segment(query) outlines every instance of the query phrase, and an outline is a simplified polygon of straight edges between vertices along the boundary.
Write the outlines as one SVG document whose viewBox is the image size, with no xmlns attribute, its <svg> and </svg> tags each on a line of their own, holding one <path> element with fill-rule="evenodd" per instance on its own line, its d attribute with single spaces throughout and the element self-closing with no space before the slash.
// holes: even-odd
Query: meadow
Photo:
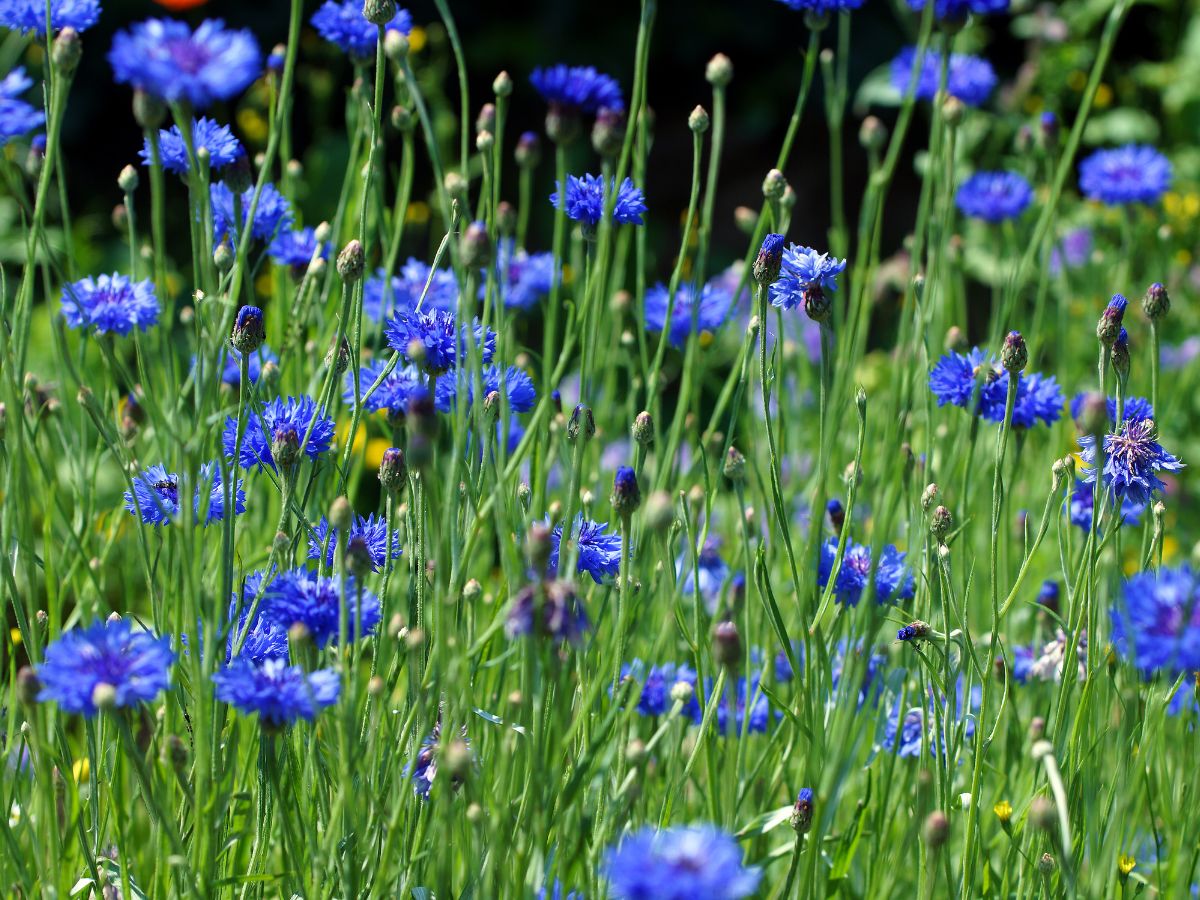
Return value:
<svg viewBox="0 0 1200 900">
<path fill-rule="evenodd" d="M 594 42 L 595 54 L 481 73 L 472 58 L 501 9 L 459 0 L 278 0 L 277 47 L 199 0 L 0 0 L 0 590 L 5 612 L 0 667 L 0 893 L 13 898 L 834 898 L 1182 898 L 1199 896 L 1200 518 L 1190 507 L 1198 407 L 1200 196 L 1200 5 L 1192 0 L 747 0 L 780 102 L 767 105 L 779 143 L 755 151 L 774 164 L 747 173 L 739 142 L 751 107 L 732 59 L 681 3 L 638 0 L 604 10 L 627 39 Z M 98 60 L 122 121 L 78 135 L 81 60 Z M 676 33 L 706 44 L 707 65 L 685 74 L 655 64 Z M 142 147 L 108 177 L 79 181 L 130 127 Z M 696 87 L 694 110 L 652 106 L 656 85 L 679 78 Z M 328 117 L 338 141 L 318 143 L 311 121 Z"/>
</svg>

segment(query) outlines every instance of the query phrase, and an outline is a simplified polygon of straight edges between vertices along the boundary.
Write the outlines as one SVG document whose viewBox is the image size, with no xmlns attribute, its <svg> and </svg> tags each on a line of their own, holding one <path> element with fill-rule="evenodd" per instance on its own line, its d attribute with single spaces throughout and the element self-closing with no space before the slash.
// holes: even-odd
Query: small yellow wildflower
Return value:
<svg viewBox="0 0 1200 900">
<path fill-rule="evenodd" d="M 1013 808 L 1007 800 L 1002 800 L 994 805 L 993 810 L 1002 825 L 1007 825 L 1009 822 L 1013 813 Z"/>
</svg>

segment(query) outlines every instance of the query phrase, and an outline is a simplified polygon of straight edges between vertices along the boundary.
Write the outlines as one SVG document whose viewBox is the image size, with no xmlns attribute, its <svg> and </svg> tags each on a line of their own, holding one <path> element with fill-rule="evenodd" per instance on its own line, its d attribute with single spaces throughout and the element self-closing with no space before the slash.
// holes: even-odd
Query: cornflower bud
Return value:
<svg viewBox="0 0 1200 900">
<path fill-rule="evenodd" d="M 62 29 L 54 39 L 51 54 L 54 65 L 63 74 L 70 75 L 77 69 L 83 53 L 83 48 L 79 33 L 75 28 L 69 26 Z"/>
<path fill-rule="evenodd" d="M 493 82 L 493 92 L 498 97 L 506 97 L 512 94 L 513 88 L 513 80 L 507 71 L 502 70 L 495 78 Z"/>
<path fill-rule="evenodd" d="M 797 834 L 807 833 L 811 828 L 814 809 L 814 794 L 811 788 L 804 788 L 799 791 L 790 819 L 791 826 Z"/>
<path fill-rule="evenodd" d="M 735 668 L 740 664 L 742 657 L 742 644 L 739 631 L 735 623 L 731 621 L 722 621 L 715 626 L 713 634 L 713 656 L 717 663 L 727 668 Z"/>
<path fill-rule="evenodd" d="M 614 512 L 623 519 L 627 519 L 641 505 L 641 494 L 635 470 L 629 467 L 620 467 L 616 472 L 611 500 L 611 504 Z"/>
<path fill-rule="evenodd" d="M 1028 352 L 1025 340 L 1018 331 L 1010 331 L 1006 337 L 1000 354 L 1002 364 L 1007 371 L 1015 374 L 1024 371 L 1028 363 Z"/>
<path fill-rule="evenodd" d="M 632 427 L 632 435 L 636 443 L 643 447 L 648 447 L 652 445 L 654 441 L 654 430 L 653 419 L 648 411 L 642 411 L 636 417 Z"/>
<path fill-rule="evenodd" d="M 1118 339 L 1123 322 L 1123 318 L 1128 302 L 1124 296 L 1116 294 L 1111 299 L 1102 313 L 1097 326 L 1097 337 L 1101 344 L 1110 348 Z"/>
<path fill-rule="evenodd" d="M 463 265 L 472 269 L 485 267 L 491 262 L 492 254 L 492 247 L 485 223 L 476 220 L 470 224 L 463 234 L 460 244 L 460 249 Z"/>
<path fill-rule="evenodd" d="M 364 271 L 365 263 L 365 257 L 363 245 L 357 239 L 353 239 L 345 247 L 336 259 L 337 271 L 343 282 L 347 284 L 353 284 L 361 279 Z"/>
<path fill-rule="evenodd" d="M 119 187 L 124 194 L 133 194 L 138 188 L 140 181 L 137 170 L 131 165 L 126 165 L 120 172 L 117 180 Z"/>
<path fill-rule="evenodd" d="M 230 344 L 234 349 L 243 354 L 250 354 L 260 347 L 265 337 L 263 313 L 261 309 L 255 306 L 246 305 L 240 308 L 236 316 L 230 339 Z"/>
<path fill-rule="evenodd" d="M 731 82 L 733 75 L 733 66 L 729 57 L 722 53 L 717 53 L 707 62 L 705 73 L 706 80 L 715 87 L 725 87 Z"/>
<path fill-rule="evenodd" d="M 735 484 L 742 482 L 745 476 L 746 461 L 744 456 L 736 447 L 730 446 L 723 464 L 723 473 L 725 477 Z"/>
<path fill-rule="evenodd" d="M 595 435 L 596 429 L 593 411 L 587 406 L 581 404 L 576 406 L 571 415 L 567 428 L 567 439 L 573 443 L 582 433 L 585 441 L 589 440 Z"/>
<path fill-rule="evenodd" d="M 688 120 L 689 129 L 695 134 L 699 135 L 708 131 L 711 124 L 711 120 L 709 114 L 701 105 L 697 105 L 690 114 Z"/>
<path fill-rule="evenodd" d="M 610 158 L 616 156 L 622 148 L 626 126 L 626 116 L 624 111 L 607 108 L 601 108 L 597 113 L 592 132 L 592 142 L 593 148 L 598 155 Z"/>
<path fill-rule="evenodd" d="M 515 150 L 515 159 L 519 167 L 523 169 L 533 169 L 540 160 L 540 140 L 535 132 L 525 132 L 519 138 Z"/>
<path fill-rule="evenodd" d="M 670 528 L 674 520 L 674 502 L 668 493 L 664 491 L 655 491 L 648 498 L 646 503 L 645 522 L 648 529 L 658 532 L 663 532 Z"/>
<path fill-rule="evenodd" d="M 396 16 L 397 10 L 395 0 L 365 0 L 362 11 L 364 17 L 369 22 L 377 26 L 387 25 Z"/>
<path fill-rule="evenodd" d="M 769 286 L 778 280 L 782 265 L 785 239 L 783 235 L 771 233 L 764 238 L 758 255 L 753 267 L 754 280 L 760 285 Z"/>
<path fill-rule="evenodd" d="M 404 452 L 400 448 L 392 447 L 384 451 L 378 471 L 379 480 L 384 491 L 394 496 L 398 496 L 403 490 L 407 483 L 407 467 Z"/>
<path fill-rule="evenodd" d="M 767 174 L 764 179 L 762 187 L 762 192 L 765 199 L 772 201 L 777 201 L 781 199 L 787 186 L 787 182 L 781 171 L 777 169 L 771 169 Z"/>
<path fill-rule="evenodd" d="M 1154 322 L 1166 316 L 1170 309 L 1170 300 L 1166 288 L 1160 283 L 1155 283 L 1149 286 L 1142 300 L 1143 311 L 1147 318 Z"/>
</svg>

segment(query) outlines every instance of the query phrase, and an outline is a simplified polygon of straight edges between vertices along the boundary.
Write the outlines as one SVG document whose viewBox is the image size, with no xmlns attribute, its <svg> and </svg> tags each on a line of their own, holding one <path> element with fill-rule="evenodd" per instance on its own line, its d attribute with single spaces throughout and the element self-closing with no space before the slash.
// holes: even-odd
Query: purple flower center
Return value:
<svg viewBox="0 0 1200 900">
<path fill-rule="evenodd" d="M 210 61 L 211 57 L 208 48 L 188 38 L 169 42 L 166 47 L 173 62 L 184 72 L 194 75 L 199 73 Z"/>
</svg>

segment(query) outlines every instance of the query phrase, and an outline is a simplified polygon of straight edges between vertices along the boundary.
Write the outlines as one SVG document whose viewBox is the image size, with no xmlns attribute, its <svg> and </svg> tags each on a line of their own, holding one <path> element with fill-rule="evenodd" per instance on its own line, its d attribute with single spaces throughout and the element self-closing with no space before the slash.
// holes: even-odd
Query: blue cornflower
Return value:
<svg viewBox="0 0 1200 900">
<path fill-rule="evenodd" d="M 257 714 L 263 727 L 277 729 L 291 724 L 300 718 L 312 721 L 319 710 L 335 703 L 340 695 L 341 679 L 335 670 L 325 669 L 307 673 L 299 666 L 289 666 L 287 660 L 278 658 L 268 659 L 258 664 L 240 655 L 225 668 L 213 674 L 216 698 L 247 714 Z"/>
<path fill-rule="evenodd" d="M 269 362 L 278 363 L 278 356 L 264 343 L 249 355 L 247 370 L 248 377 L 251 384 L 257 384 L 264 365 Z M 235 388 L 240 386 L 241 373 L 240 366 L 242 353 L 231 347 L 227 351 L 222 376 L 223 383 Z"/>
<path fill-rule="evenodd" d="M 564 208 L 569 219 L 582 222 L 585 227 L 594 228 L 602 218 L 606 201 L 606 190 L 602 177 L 586 174 L 580 177 L 568 176 L 564 199 L 560 199 L 564 193 L 561 184 L 556 184 L 556 191 L 550 195 L 550 204 L 556 208 Z M 635 186 L 631 178 L 627 177 L 617 190 L 614 179 L 609 180 L 609 188 L 618 191 L 613 213 L 613 221 L 618 224 L 643 224 L 643 215 L 647 209 L 642 191 Z"/>
<path fill-rule="evenodd" d="M 316 402 L 310 397 L 302 396 L 298 398 L 277 398 L 264 405 L 262 416 L 252 410 L 247 419 L 238 463 L 242 468 L 259 467 L 277 468 L 272 449 L 273 442 L 282 439 L 293 441 L 298 450 L 308 430 L 310 423 L 314 423 L 304 450 L 309 459 L 315 459 L 330 448 L 335 429 L 333 420 L 319 411 Z M 227 416 L 223 437 L 223 446 L 226 456 L 232 459 L 236 444 L 237 420 Z"/>
<path fill-rule="evenodd" d="M 522 250 L 516 250 L 514 238 L 504 238 L 499 242 L 496 262 L 498 290 L 505 308 L 515 310 L 530 310 L 549 294 L 556 280 L 556 266 L 552 253 L 529 254 Z M 480 285 L 480 298 L 486 293 L 486 285 Z"/>
<path fill-rule="evenodd" d="M 119 619 L 110 621 L 98 620 L 86 629 L 78 628 L 64 634 L 46 647 L 44 659 L 37 672 L 43 687 L 38 697 L 39 701 L 54 701 L 65 711 L 90 717 L 97 713 L 93 700 L 97 687 L 104 685 L 116 692 L 112 703 L 120 709 L 152 700 L 169 687 L 169 669 L 175 658 L 167 638 L 159 638 L 146 631 L 134 632 L 127 621 Z"/>
<path fill-rule="evenodd" d="M 951 54 L 947 76 L 947 91 L 968 106 L 976 107 L 982 105 L 990 97 L 999 80 L 988 60 L 963 54 Z M 933 100 L 938 93 L 941 75 L 941 55 L 933 50 L 927 50 L 923 58 L 914 96 L 920 100 Z M 891 79 L 894 87 L 903 94 L 908 90 L 913 70 L 917 60 L 917 48 L 909 46 L 902 50 L 891 65 Z"/>
<path fill-rule="evenodd" d="M 698 581 L 694 570 L 691 553 L 685 550 L 676 560 L 676 570 L 682 580 L 681 590 L 684 595 L 694 595 L 698 583 L 700 596 L 710 614 L 715 614 L 720 600 L 721 593 L 730 574 L 730 569 L 720 554 L 720 542 L 716 537 L 707 539 L 698 556 Z"/>
<path fill-rule="evenodd" d="M 938 401 L 938 406 L 953 405 L 966 409 L 971 407 L 975 393 L 977 377 L 981 371 L 986 369 L 975 406 L 975 412 L 987 420 L 998 422 L 1003 419 L 1005 406 L 1009 373 L 997 366 L 995 360 L 991 358 L 981 348 L 974 348 L 966 355 L 951 350 L 936 363 L 930 373 L 929 384 Z"/>
<path fill-rule="evenodd" d="M 406 415 L 412 402 L 428 393 L 417 370 L 411 366 L 396 366 L 384 379 L 377 390 L 365 400 L 363 407 L 368 413 L 384 410 L 394 418 Z M 359 375 L 360 394 L 364 395 L 386 369 L 388 362 L 384 359 L 369 360 L 360 370 Z M 345 387 L 343 398 L 348 405 L 354 405 L 354 384 L 352 371 L 345 374 Z"/>
<path fill-rule="evenodd" d="M 497 366 L 491 366 L 483 370 L 481 379 L 485 398 L 493 392 L 506 396 L 509 409 L 517 413 L 523 413 L 532 409 L 536 398 L 536 390 L 532 379 L 523 369 L 513 366 L 502 369 Z M 457 378 L 444 378 L 439 380 L 436 386 L 435 405 L 439 411 L 449 412 L 453 409 L 458 390 Z M 467 395 L 469 404 L 474 402 L 474 390 L 469 376 L 465 376 L 467 380 Z"/>
<path fill-rule="evenodd" d="M 1010 671 L 1015 682 L 1019 684 L 1025 684 L 1029 681 L 1035 659 L 1034 651 L 1032 646 L 1019 645 L 1013 647 L 1013 659 Z"/>
<path fill-rule="evenodd" d="M 585 900 L 584 893 L 577 891 L 566 891 L 563 887 L 560 881 L 556 879 L 551 886 L 541 888 L 535 896 L 535 900 Z"/>
<path fill-rule="evenodd" d="M 770 297 L 772 305 L 785 309 L 791 309 L 806 302 L 811 294 L 821 295 L 837 291 L 837 278 L 845 269 L 848 262 L 804 246 L 793 244 L 784 251 L 780 276 L 770 287 Z"/>
<path fill-rule="evenodd" d="M 455 367 L 458 361 L 458 352 L 465 349 L 468 328 L 459 328 L 454 313 L 434 310 L 427 312 L 401 312 L 389 320 L 385 327 L 385 335 L 391 347 L 402 355 L 405 360 L 432 374 L 439 375 Z M 496 333 L 475 320 L 471 327 L 475 344 L 481 346 L 483 363 L 489 363 L 495 350 Z M 423 358 L 415 359 L 410 356 L 410 347 L 414 342 L 424 347 Z"/>
<path fill-rule="evenodd" d="M 607 532 L 607 523 L 599 523 L 584 519 L 583 514 L 576 514 L 572 534 L 578 545 L 578 555 L 577 572 L 589 574 L 597 584 L 601 584 L 606 576 L 618 575 L 622 543 L 620 534 Z M 551 538 L 552 550 L 549 558 L 548 573 L 554 578 L 558 572 L 560 546 L 563 530 L 562 524 L 553 529 Z"/>
<path fill-rule="evenodd" d="M 547 103 L 565 112 L 577 112 L 593 113 L 602 108 L 618 111 L 624 110 L 625 106 L 620 87 L 616 80 L 590 66 L 570 66 L 560 64 L 546 68 L 536 68 L 530 76 L 531 83 Z"/>
<path fill-rule="evenodd" d="M 752 895 L 760 884 L 761 870 L 743 866 L 741 852 L 736 840 L 715 826 L 697 825 L 656 831 L 650 826 L 628 837 L 605 853 L 604 874 L 610 884 L 614 896 L 623 900 L 699 900 L 734 900 Z"/>
<path fill-rule="evenodd" d="M 1009 8 L 1010 0 L 936 0 L 935 10 L 938 18 L 943 20 L 956 21 L 964 20 L 968 14 L 985 15 L 1006 12 Z M 920 11 L 924 9 L 924 0 L 907 0 L 908 6 L 915 11 Z"/>
<path fill-rule="evenodd" d="M 835 582 L 835 600 L 850 607 L 858 604 L 867 585 L 872 563 L 870 547 L 849 540 Z M 876 602 L 881 603 L 911 599 L 914 593 L 914 576 L 905 564 L 905 554 L 889 544 L 883 548 L 875 577 Z M 822 546 L 818 569 L 818 586 L 823 589 L 827 586 L 835 561 L 839 539 L 831 536 Z"/>
<path fill-rule="evenodd" d="M 310 226 L 297 230 L 288 230 L 279 232 L 272 241 L 268 249 L 268 254 L 277 264 L 299 270 L 305 270 L 319 252 L 321 258 L 328 259 L 330 252 L 329 244 L 318 244 L 315 229 Z"/>
<path fill-rule="evenodd" d="M 62 298 L 63 315 L 69 327 L 84 329 L 93 328 L 96 334 L 113 333 L 127 336 L 135 327 L 143 332 L 157 322 L 160 309 L 153 282 L 149 280 L 136 282 L 125 276 L 114 274 L 85 278 L 77 282 L 64 286 Z"/>
<path fill-rule="evenodd" d="M 1166 451 L 1156 440 L 1155 424 L 1153 419 L 1127 419 L 1118 432 L 1104 436 L 1104 458 L 1103 481 L 1106 492 L 1116 499 L 1147 505 L 1155 492 L 1165 490 L 1165 485 L 1155 474 L 1160 471 L 1178 471 L 1185 466 L 1178 458 Z M 1095 437 L 1083 436 L 1078 439 L 1083 460 L 1088 466 L 1083 480 L 1090 484 L 1095 482 Z"/>
<path fill-rule="evenodd" d="M 1059 420 L 1065 403 L 1065 398 L 1054 376 L 1046 376 L 1040 373 L 1022 374 L 1018 383 L 1017 395 L 1012 415 L 1012 426 L 1023 428 L 1033 428 L 1039 421 L 1048 425 Z"/>
<path fill-rule="evenodd" d="M 379 35 L 378 28 L 364 17 L 361 0 L 327 0 L 312 17 L 311 23 L 322 37 L 353 56 L 361 58 L 371 56 L 375 51 Z M 410 13 L 403 9 L 398 9 L 395 16 L 385 27 L 388 31 L 398 31 L 406 35 L 412 31 L 412 18 Z"/>
<path fill-rule="evenodd" d="M 557 580 L 532 583 L 521 589 L 514 598 L 506 615 L 505 632 L 508 638 L 535 636 L 547 638 L 559 643 L 578 643 L 590 626 L 586 612 L 571 583 Z"/>
<path fill-rule="evenodd" d="M 219 244 L 223 239 L 235 244 L 243 228 L 253 202 L 255 188 L 251 187 L 240 195 L 240 211 L 235 212 L 233 191 L 223 182 L 217 182 L 210 187 L 213 220 L 214 242 Z M 277 234 L 291 225 L 293 218 L 290 203 L 273 184 L 266 183 L 260 196 L 251 230 L 251 237 L 270 243 Z"/>
<path fill-rule="evenodd" d="M 732 723 L 733 736 L 740 736 L 744 729 L 747 734 L 766 733 L 773 719 L 768 697 L 760 689 L 760 675 L 756 673 L 749 678 L 739 678 L 735 687 L 736 709 L 730 722 L 728 690 L 717 699 L 716 726 L 718 734 L 726 735 Z M 714 687 L 712 679 L 706 679 L 702 690 L 696 684 L 696 704 L 692 709 L 692 721 L 698 725 L 702 722 L 707 697 L 711 698 Z"/>
<path fill-rule="evenodd" d="M 980 706 L 982 699 L 982 688 L 974 684 L 970 690 L 969 711 L 964 714 L 964 680 L 960 674 L 955 685 L 955 707 L 952 715 L 948 698 L 936 699 L 931 688 L 927 711 L 914 707 L 902 712 L 901 699 L 898 695 L 888 715 L 882 745 L 887 750 L 896 752 L 900 757 L 919 757 L 923 739 L 928 728 L 928 744 L 931 755 L 937 756 L 940 748 L 944 749 L 946 736 L 952 736 L 961 725 L 964 737 L 972 737 L 975 730 L 975 712 Z M 938 734 L 937 723 L 939 716 L 942 723 L 942 734 Z"/>
<path fill-rule="evenodd" d="M 1149 399 L 1138 396 L 1129 396 L 1124 399 L 1123 413 L 1124 419 L 1154 419 L 1154 411 Z M 1070 412 L 1073 420 L 1078 421 L 1081 415 L 1086 394 L 1081 392 L 1076 394 L 1070 402 Z M 1107 397 L 1108 416 L 1110 423 L 1115 423 L 1117 416 L 1116 408 L 1117 402 L 1116 397 Z"/>
<path fill-rule="evenodd" d="M 671 691 L 676 682 L 685 681 L 694 686 L 697 680 L 695 672 L 686 665 L 677 665 L 673 663 L 647 667 L 640 659 L 634 659 L 631 663 L 623 666 L 621 672 L 621 680 L 630 679 L 641 685 L 637 708 L 640 715 L 647 716 L 657 716 L 666 714 L 672 706 Z M 694 698 L 685 712 L 689 717 L 693 716 L 695 703 Z"/>
<path fill-rule="evenodd" d="M 13 30 L 31 33 L 44 38 L 46 34 L 47 12 L 47 0 L 0 0 L 0 26 Z M 50 23 L 53 33 L 69 27 L 81 33 L 97 23 L 101 12 L 100 0 L 50 0 Z"/>
<path fill-rule="evenodd" d="M 1086 676 L 1087 644 L 1086 635 L 1081 637 L 1074 653 L 1069 653 L 1069 641 L 1066 633 L 1059 629 L 1052 640 L 1038 644 L 1014 647 L 1012 673 L 1013 679 L 1019 684 L 1025 684 L 1032 680 L 1043 682 L 1060 682 L 1067 659 L 1073 654 L 1077 661 L 1076 667 L 1079 680 L 1083 680 Z"/>
<path fill-rule="evenodd" d="M 794 10 L 803 10 L 818 14 L 850 11 L 861 7 L 866 0 L 778 0 Z"/>
<path fill-rule="evenodd" d="M 1064 268 L 1073 269 L 1081 267 L 1090 259 L 1093 241 L 1091 229 L 1084 227 L 1074 229 L 1066 233 L 1059 244 L 1055 246 L 1051 253 L 1050 266 L 1051 273 L 1056 276 L 1062 272 Z"/>
<path fill-rule="evenodd" d="M 1076 484 L 1067 505 L 1067 513 L 1072 524 L 1086 531 L 1091 530 L 1094 510 L 1094 489 L 1092 484 L 1076 479 Z M 1121 503 L 1121 525 L 1138 526 L 1147 504 L 1125 497 Z"/>
<path fill-rule="evenodd" d="M 702 347 L 706 345 L 706 340 L 711 341 L 712 333 L 721 327 L 728 318 L 732 307 L 732 296 L 716 282 L 710 282 L 701 289 L 698 302 L 694 286 L 690 284 L 681 285 L 676 292 L 674 308 L 671 312 L 669 330 L 669 342 L 674 347 L 682 350 L 689 335 L 698 332 L 701 336 Z M 660 334 L 666 325 L 670 297 L 667 286 L 659 283 L 645 294 L 645 318 L 647 331 Z"/>
<path fill-rule="evenodd" d="M 442 268 L 434 270 L 427 264 L 415 258 L 409 258 L 397 276 L 387 279 L 383 270 L 379 270 L 374 278 L 367 279 L 364 284 L 363 311 L 372 321 L 380 321 L 396 312 L 415 312 L 418 302 L 422 312 L 442 311 L 453 313 L 457 311 L 459 290 L 457 279 L 452 270 Z"/>
<path fill-rule="evenodd" d="M 230 165 L 245 156 L 245 149 L 233 134 L 229 126 L 221 125 L 210 119 L 203 117 L 192 122 L 192 138 L 194 151 L 206 150 L 209 155 L 209 167 L 211 171 L 217 171 Z M 170 129 L 159 131 L 159 148 L 161 164 L 166 171 L 185 176 L 191 169 L 186 143 L 178 125 L 173 125 Z M 153 157 L 152 148 L 147 138 L 139 155 L 146 166 L 152 165 Z"/>
<path fill-rule="evenodd" d="M 1151 146 L 1130 144 L 1118 148 L 1096 151 L 1081 162 L 1079 183 L 1081 192 L 1089 199 L 1112 205 L 1135 203 L 1151 203 L 1157 200 L 1169 189 L 1172 179 L 1172 167 L 1167 158 Z"/>
<path fill-rule="evenodd" d="M 348 540 L 351 545 L 360 540 L 370 558 L 374 571 L 380 571 L 388 559 L 400 558 L 401 552 L 399 532 L 391 532 L 391 553 L 388 552 L 388 526 L 383 516 L 377 519 L 373 513 L 365 518 L 357 515 L 351 525 Z M 332 566 L 335 558 L 335 549 L 340 538 L 338 529 L 331 529 L 326 517 L 322 517 L 309 538 L 308 559 L 320 559 L 323 554 L 326 566 Z"/>
<path fill-rule="evenodd" d="M 264 598 L 263 615 L 270 621 L 286 629 L 298 623 L 305 626 L 311 639 L 319 648 L 336 642 L 339 634 L 341 609 L 345 606 L 347 615 L 347 638 L 352 641 L 371 634 L 381 619 L 381 607 L 378 598 L 371 592 L 357 585 L 352 576 L 322 577 L 304 567 L 279 574 L 268 586 Z M 341 592 L 345 583 L 345 597 Z"/>
<path fill-rule="evenodd" d="M 1161 568 L 1156 572 L 1141 572 L 1126 581 L 1121 599 L 1111 612 L 1114 646 L 1147 678 L 1158 672 L 1174 677 L 1180 672 L 1200 670 L 1200 585 L 1193 570 L 1186 564 L 1177 569 Z"/>
<path fill-rule="evenodd" d="M 33 82 L 26 74 L 24 68 L 18 67 L 11 71 L 0 83 L 0 147 L 43 126 L 45 122 L 45 113 L 20 97 L 33 86 Z"/>
<path fill-rule="evenodd" d="M 175 473 L 168 473 L 164 465 L 158 464 L 150 467 L 133 479 L 133 490 L 124 493 L 125 508 L 133 515 L 139 515 L 144 523 L 158 526 L 171 523 L 177 518 L 179 511 L 178 493 L 179 479 Z M 208 495 L 206 518 L 203 524 L 207 525 L 224 518 L 224 490 L 220 470 L 215 464 L 210 462 L 201 467 L 194 494 L 194 510 L 197 516 L 204 504 L 203 496 Z M 235 514 L 239 515 L 245 512 L 245 494 L 242 488 L 242 482 L 239 478 L 234 494 Z"/>
<path fill-rule="evenodd" d="M 108 58 L 118 83 L 128 84 L 168 103 L 185 101 L 195 110 L 204 110 L 214 102 L 234 97 L 254 81 L 262 70 L 262 58 L 257 42 L 249 30 L 227 31 L 222 20 L 206 20 L 194 31 L 183 21 L 151 19 L 116 33 Z"/>
<path fill-rule="evenodd" d="M 957 206 L 965 215 L 992 223 L 1018 218 L 1033 201 L 1033 189 L 1027 180 L 1018 173 L 1010 171 L 978 172 L 967 179 L 959 188 L 956 195 Z"/>
</svg>

